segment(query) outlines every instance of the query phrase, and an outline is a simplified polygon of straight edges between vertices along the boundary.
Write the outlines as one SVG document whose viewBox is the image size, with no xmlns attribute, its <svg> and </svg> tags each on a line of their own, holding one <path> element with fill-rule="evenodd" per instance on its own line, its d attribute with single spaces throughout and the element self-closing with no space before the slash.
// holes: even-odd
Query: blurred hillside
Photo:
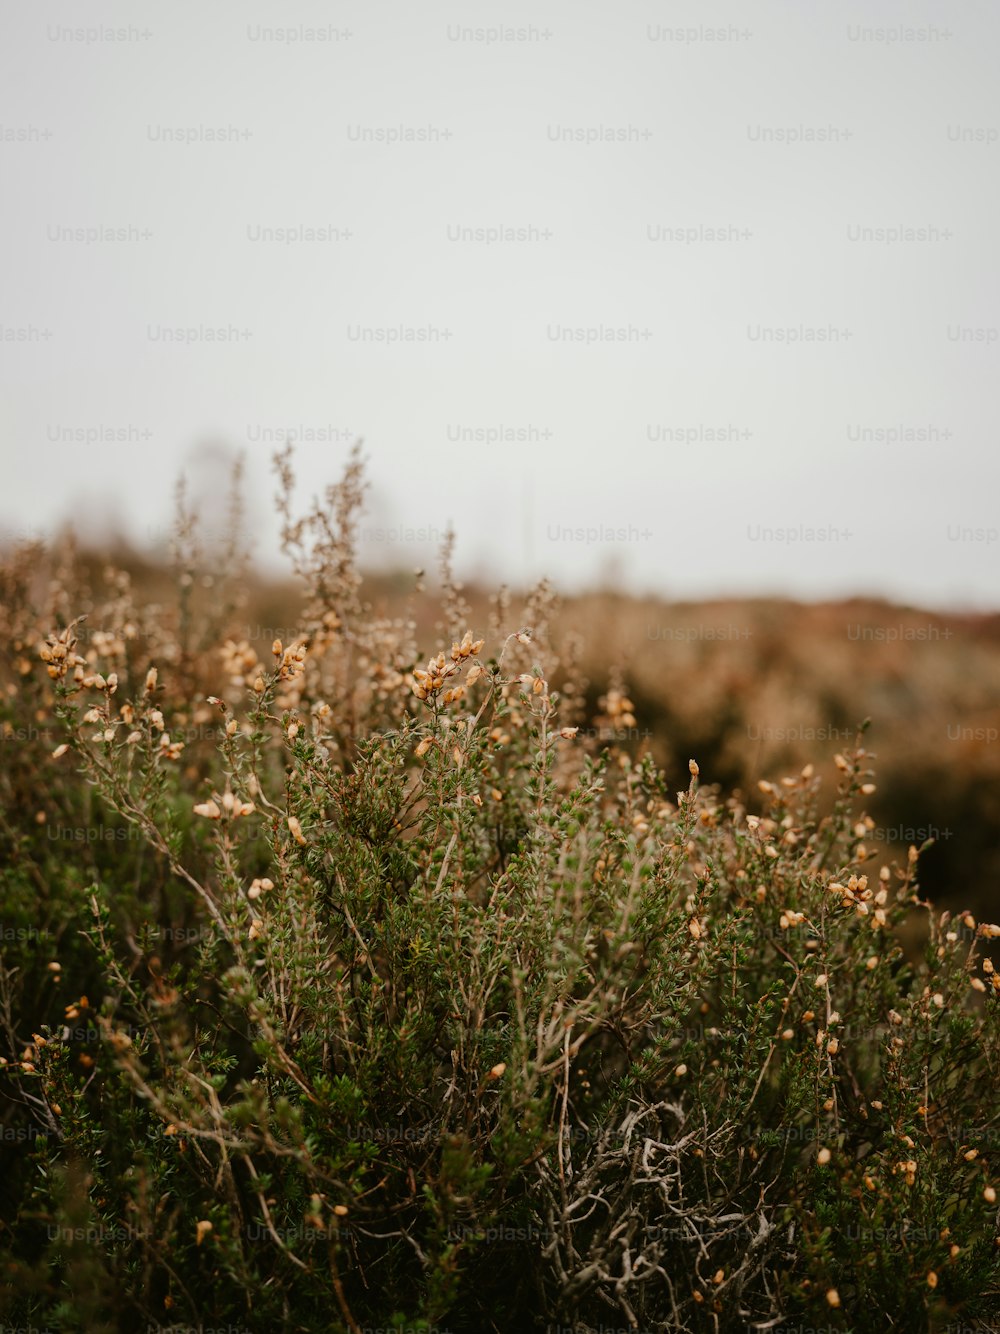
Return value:
<svg viewBox="0 0 1000 1334">
<path fill-rule="evenodd" d="M 586 628 L 586 669 L 598 680 L 610 660 L 622 663 L 640 732 L 648 729 L 653 750 L 671 772 L 681 775 L 688 756 L 695 756 L 709 780 L 751 791 L 759 780 L 776 778 L 810 761 L 820 764 L 852 742 L 858 721 L 872 718 L 867 744 L 877 754 L 878 789 L 868 806 L 876 825 L 867 842 L 901 847 L 935 838 L 923 867 L 923 884 L 933 897 L 996 905 L 1000 856 L 1000 616 L 944 616 L 862 599 L 820 605 L 761 599 L 673 605 L 600 596 L 581 599 L 566 610 Z"/>
</svg>

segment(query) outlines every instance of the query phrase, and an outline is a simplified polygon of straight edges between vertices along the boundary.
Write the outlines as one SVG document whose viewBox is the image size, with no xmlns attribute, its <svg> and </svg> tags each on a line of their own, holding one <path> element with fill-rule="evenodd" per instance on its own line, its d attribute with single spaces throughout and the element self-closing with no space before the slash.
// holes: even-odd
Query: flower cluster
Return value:
<svg viewBox="0 0 1000 1334">
<path fill-rule="evenodd" d="M 242 801 L 231 792 L 227 791 L 220 798 L 220 802 L 210 799 L 204 802 L 196 804 L 193 808 L 195 814 L 213 820 L 220 820 L 226 818 L 233 820 L 253 814 L 256 809 L 252 802 Z"/>
<path fill-rule="evenodd" d="M 275 639 L 272 645 L 272 653 L 278 661 L 278 675 L 280 680 L 289 681 L 303 673 L 307 649 L 306 640 L 298 640 L 287 648 L 284 648 L 280 639 Z"/>
<path fill-rule="evenodd" d="M 231 686 L 238 689 L 255 679 L 260 670 L 256 652 L 246 640 L 236 641 L 229 639 L 218 649 L 222 659 L 223 669 L 229 677 Z"/>
<path fill-rule="evenodd" d="M 414 695 L 423 702 L 441 693 L 441 703 L 448 704 L 462 697 L 467 686 L 475 682 L 483 672 L 480 663 L 473 662 L 469 667 L 464 684 L 456 684 L 444 690 L 445 685 L 455 677 L 464 663 L 482 650 L 485 641 L 481 638 L 474 641 L 472 631 L 466 631 L 461 642 L 454 642 L 449 662 L 442 651 L 428 661 L 426 670 L 413 669 L 411 689 Z"/>
<path fill-rule="evenodd" d="M 634 728 L 638 725 L 634 712 L 634 704 L 623 689 L 613 687 L 602 696 L 599 702 L 609 726 L 613 729 L 624 728 Z"/>
<path fill-rule="evenodd" d="M 828 890 L 841 896 L 841 905 L 846 908 L 853 907 L 858 917 L 867 917 L 871 911 L 869 904 L 874 903 L 875 907 L 871 917 L 873 925 L 884 926 L 888 923 L 885 908 L 888 898 L 887 884 L 889 877 L 888 868 L 883 867 L 880 876 L 882 883 L 877 893 L 869 888 L 867 875 L 856 876 L 852 874 L 845 885 L 835 880 L 827 885 Z"/>
<path fill-rule="evenodd" d="M 54 680 L 64 680 L 68 672 L 72 667 L 74 682 L 78 687 L 86 684 L 88 661 L 74 651 L 77 642 L 75 622 L 57 634 L 50 634 L 38 651 L 39 656 L 46 665 L 48 676 Z"/>
</svg>

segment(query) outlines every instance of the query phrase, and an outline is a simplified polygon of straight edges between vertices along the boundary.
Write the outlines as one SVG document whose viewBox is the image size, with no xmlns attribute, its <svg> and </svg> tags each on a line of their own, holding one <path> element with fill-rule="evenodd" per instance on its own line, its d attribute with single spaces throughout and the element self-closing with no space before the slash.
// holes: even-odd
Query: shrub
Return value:
<svg viewBox="0 0 1000 1334">
<path fill-rule="evenodd" d="M 822 815 L 814 767 L 763 785 L 764 814 L 702 782 L 694 760 L 679 792 L 636 745 L 602 741 L 632 717 L 622 682 L 609 684 L 597 720 L 584 717 L 582 685 L 548 640 L 553 598 L 542 584 L 515 623 L 503 590 L 482 633 L 472 628 L 444 546 L 444 625 L 418 656 L 414 618 L 383 619 L 365 601 L 351 537 L 364 490 L 360 457 L 303 519 L 293 519 L 290 455 L 278 456 L 285 543 L 305 588 L 299 638 L 277 636 L 269 654 L 226 634 L 227 603 L 216 584 L 200 602 L 193 549 L 181 548 L 180 608 L 140 611 L 118 571 L 100 630 L 86 637 L 63 596 L 50 634 L 32 631 L 30 559 L 10 571 L 11 727 L 38 726 L 4 783 L 7 916 L 35 934 L 5 934 L 0 998 L 9 1138 L 21 1144 L 6 1203 L 6 1320 L 66 1329 L 519 1330 L 985 1329 L 1000 1309 L 997 1178 L 998 978 L 979 946 L 1000 928 L 936 911 L 919 896 L 916 847 L 899 867 L 862 843 L 873 769 L 863 736 L 835 761 L 836 802 Z M 895 933 L 914 909 L 929 919 L 925 957 L 907 961 Z M 36 814 L 86 836 L 37 843 Z"/>
</svg>

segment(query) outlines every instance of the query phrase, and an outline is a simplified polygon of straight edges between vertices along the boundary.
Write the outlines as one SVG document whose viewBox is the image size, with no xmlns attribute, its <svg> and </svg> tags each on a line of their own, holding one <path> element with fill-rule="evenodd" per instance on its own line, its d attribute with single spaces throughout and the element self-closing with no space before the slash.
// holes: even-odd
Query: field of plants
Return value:
<svg viewBox="0 0 1000 1334">
<path fill-rule="evenodd" d="M 231 543 L 206 562 L 195 516 L 180 509 L 170 569 L 129 554 L 99 559 L 66 541 L 10 551 L 2 567 L 0 838 L 0 1319 L 3 1329 L 470 1333 L 868 1331 L 956 1334 L 1000 1328 L 1000 975 L 994 970 L 1000 814 L 1000 617 L 950 617 L 866 601 L 810 607 L 775 601 L 669 604 L 599 592 L 561 602 L 546 583 L 524 594 L 459 587 L 448 541 L 436 572 L 365 579 L 353 539 L 365 492 L 359 454 L 322 499 L 298 513 L 290 452 L 275 458 L 289 582 L 269 585 L 251 571 L 235 495 Z"/>
</svg>

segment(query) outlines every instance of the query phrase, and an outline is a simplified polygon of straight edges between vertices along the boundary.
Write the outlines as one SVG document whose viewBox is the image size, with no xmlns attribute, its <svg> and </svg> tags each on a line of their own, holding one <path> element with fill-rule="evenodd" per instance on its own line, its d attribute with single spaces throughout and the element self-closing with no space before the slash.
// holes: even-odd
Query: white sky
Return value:
<svg viewBox="0 0 1000 1334">
<path fill-rule="evenodd" d="M 219 446 L 246 449 L 261 560 L 276 553 L 268 430 L 334 430 L 297 448 L 304 492 L 336 478 L 352 435 L 363 435 L 372 476 L 372 524 L 438 532 L 455 522 L 460 569 L 517 581 L 546 572 L 570 587 L 608 576 L 671 597 L 776 592 L 811 598 L 869 591 L 928 605 L 997 606 L 1000 535 L 998 224 L 1000 220 L 1000 10 L 992 3 L 594 3 L 584 0 L 528 3 L 276 0 L 39 0 L 17 7 L 0 7 L 0 413 L 4 458 L 0 527 L 8 536 L 46 530 L 72 511 L 95 525 L 114 519 L 139 541 L 161 540 L 180 468 L 204 491 Z M 414 566 L 429 554 L 407 531 L 394 543 L 365 536 L 373 562 Z M 450 330 L 431 343 L 358 342 L 358 330 Z M 236 329 L 237 341 L 166 343 L 162 330 Z M 850 331 L 827 341 L 764 342 L 765 330 Z M 332 239 L 260 239 L 259 228 L 330 228 Z M 433 130 L 433 142 L 371 143 L 371 130 Z M 166 143 L 166 129 L 198 134 L 231 126 L 224 142 Z M 459 442 L 459 432 L 520 429 L 527 439 Z M 523 228 L 522 238 L 486 244 L 461 229 Z M 566 142 L 561 132 L 622 132 L 626 142 Z M 125 228 L 126 239 L 79 240 L 67 229 Z M 131 433 L 124 442 L 77 443 L 66 433 Z M 858 229 L 918 229 L 911 239 L 865 239 Z M 674 229 L 721 229 L 726 239 L 675 240 Z M 552 336 L 567 328 L 590 331 L 590 345 Z M 600 340 L 604 328 L 633 331 L 627 342 Z M 773 142 L 780 130 L 807 134 L 808 142 Z M 503 28 L 504 40 L 477 40 L 470 32 Z M 903 428 L 925 438 L 862 437 Z"/>
</svg>

